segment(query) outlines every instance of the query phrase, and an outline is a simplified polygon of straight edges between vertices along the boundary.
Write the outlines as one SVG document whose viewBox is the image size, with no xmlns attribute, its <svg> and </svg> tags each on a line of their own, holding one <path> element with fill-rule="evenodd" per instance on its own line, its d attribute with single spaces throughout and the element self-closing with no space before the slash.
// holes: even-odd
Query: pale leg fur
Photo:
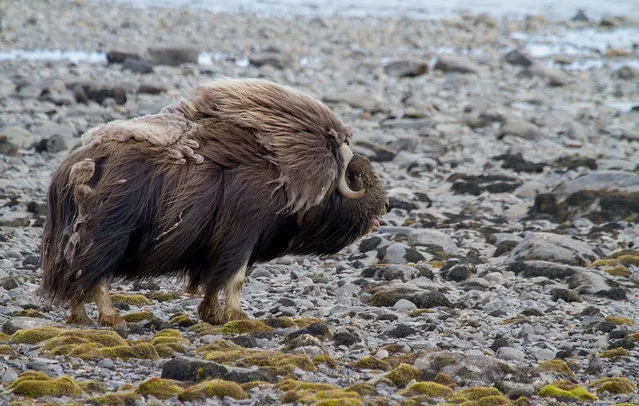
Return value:
<svg viewBox="0 0 639 406">
<path fill-rule="evenodd" d="M 226 308 L 224 313 L 225 321 L 239 320 L 248 319 L 247 315 L 242 311 L 241 304 L 241 292 L 246 276 L 246 265 L 233 275 L 233 276 L 227 283 L 224 288 L 225 294 L 225 306 Z"/>
<path fill-rule="evenodd" d="M 215 325 L 219 325 L 224 323 L 224 312 L 222 307 L 219 302 L 218 295 L 220 290 L 216 290 L 216 291 L 205 293 L 204 297 L 202 301 L 198 307 L 198 313 L 201 320 L 208 323 Z"/>
<path fill-rule="evenodd" d="M 94 323 L 88 316 L 86 312 L 84 300 L 79 300 L 79 301 L 71 304 L 71 310 L 69 318 L 66 321 L 67 324 L 72 324 L 89 325 Z"/>
<path fill-rule="evenodd" d="M 94 297 L 98 310 L 99 315 L 98 319 L 98 323 L 103 326 L 118 327 L 126 325 L 125 321 L 119 318 L 117 312 L 112 303 L 109 292 L 110 284 L 109 280 L 103 280 L 100 284 L 95 287 L 93 291 Z"/>
</svg>

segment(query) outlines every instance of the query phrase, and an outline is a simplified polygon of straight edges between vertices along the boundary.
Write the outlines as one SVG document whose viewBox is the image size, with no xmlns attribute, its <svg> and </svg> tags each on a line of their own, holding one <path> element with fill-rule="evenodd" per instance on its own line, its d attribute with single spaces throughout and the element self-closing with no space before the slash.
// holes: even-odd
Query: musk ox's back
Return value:
<svg viewBox="0 0 639 406">
<path fill-rule="evenodd" d="M 386 195 L 368 160 L 350 153 L 352 132 L 323 104 L 300 92 L 261 80 L 230 80 L 215 82 L 195 89 L 191 98 L 165 108 L 158 114 L 100 125 L 83 135 L 83 146 L 68 157 L 53 176 L 48 197 L 48 217 L 43 238 L 43 291 L 54 299 L 72 302 L 72 319 L 86 321 L 85 316 L 76 314 L 87 295 L 93 293 L 99 308 L 108 282 L 117 276 L 132 279 L 168 274 L 188 276 L 191 291 L 202 285 L 205 295 L 199 316 L 213 323 L 243 316 L 239 308 L 239 292 L 246 266 L 287 254 L 328 254 L 336 252 L 370 230 L 377 217 L 385 213 Z M 222 314 L 216 296 L 224 287 L 228 310 Z M 102 307 L 110 307 L 108 299 Z"/>
</svg>

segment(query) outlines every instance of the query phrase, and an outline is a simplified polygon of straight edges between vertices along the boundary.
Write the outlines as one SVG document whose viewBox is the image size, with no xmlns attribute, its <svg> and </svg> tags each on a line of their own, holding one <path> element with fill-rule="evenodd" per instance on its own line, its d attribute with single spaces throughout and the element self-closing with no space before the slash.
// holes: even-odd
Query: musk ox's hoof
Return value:
<svg viewBox="0 0 639 406">
<path fill-rule="evenodd" d="M 98 320 L 98 324 L 101 326 L 105 326 L 115 328 L 113 329 L 126 327 L 127 325 L 126 321 L 120 318 L 116 315 L 111 315 L 113 316 L 100 316 Z"/>
<path fill-rule="evenodd" d="M 198 314 L 201 320 L 207 323 L 214 325 L 221 325 L 225 323 L 225 315 L 223 309 L 219 306 L 210 306 L 205 300 L 198 306 Z"/>
<path fill-rule="evenodd" d="M 84 315 L 85 316 L 80 316 L 72 314 L 68 318 L 67 317 L 66 324 L 85 325 L 92 325 L 95 323 L 88 316 Z"/>
<path fill-rule="evenodd" d="M 224 314 L 224 323 L 231 321 L 238 320 L 247 320 L 250 318 L 243 311 L 239 310 L 226 310 Z"/>
</svg>

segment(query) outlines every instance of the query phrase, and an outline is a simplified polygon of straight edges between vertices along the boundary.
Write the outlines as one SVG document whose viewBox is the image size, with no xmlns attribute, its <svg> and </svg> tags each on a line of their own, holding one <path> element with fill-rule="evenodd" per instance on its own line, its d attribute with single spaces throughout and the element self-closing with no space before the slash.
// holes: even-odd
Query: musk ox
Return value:
<svg viewBox="0 0 639 406">
<path fill-rule="evenodd" d="M 68 323 L 90 324 L 84 302 L 93 296 L 98 309 L 100 325 L 123 325 L 110 300 L 109 285 L 114 278 L 133 280 L 165 275 L 185 277 L 190 293 L 201 289 L 205 297 L 197 310 L 201 319 L 214 324 L 246 318 L 240 303 L 240 294 L 248 266 L 287 254 L 323 256 L 336 253 L 379 225 L 378 217 L 384 215 L 388 207 L 386 194 L 370 162 L 350 149 L 352 131 L 323 104 L 301 92 L 263 80 L 219 80 L 196 88 L 189 98 L 163 108 L 158 114 L 101 124 L 83 135 L 83 145 L 71 154 L 54 174 L 48 192 L 48 215 L 42 240 L 43 274 L 41 292 L 55 302 L 68 302 L 72 306 Z M 220 305 L 217 295 L 224 289 L 225 309 Z"/>
</svg>

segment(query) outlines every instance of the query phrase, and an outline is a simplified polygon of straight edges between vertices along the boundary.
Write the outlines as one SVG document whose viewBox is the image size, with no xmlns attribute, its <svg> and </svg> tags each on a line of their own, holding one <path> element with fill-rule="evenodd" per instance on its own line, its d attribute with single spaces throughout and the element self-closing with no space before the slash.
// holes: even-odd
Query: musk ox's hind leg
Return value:
<svg viewBox="0 0 639 406">
<path fill-rule="evenodd" d="M 218 288 L 213 290 L 206 290 L 202 301 L 198 307 L 198 315 L 202 321 L 215 325 L 219 325 L 224 323 L 224 311 L 219 302 L 218 295 L 220 290 Z"/>
<path fill-rule="evenodd" d="M 84 300 L 80 299 L 71 303 L 71 310 L 69 318 L 66 321 L 67 324 L 90 325 L 94 323 L 89 317 L 86 312 Z"/>
<path fill-rule="evenodd" d="M 94 288 L 93 293 L 98 310 L 99 315 L 98 320 L 98 324 L 115 328 L 118 327 L 125 326 L 126 322 L 122 319 L 118 317 L 117 311 L 114 307 L 109 294 L 110 281 L 104 280 Z"/>
<path fill-rule="evenodd" d="M 224 321 L 241 320 L 248 319 L 248 316 L 243 311 L 241 307 L 241 291 L 245 281 L 247 267 L 243 266 L 239 271 L 235 273 L 229 281 L 224 285 L 225 297 L 225 304 Z"/>
</svg>

